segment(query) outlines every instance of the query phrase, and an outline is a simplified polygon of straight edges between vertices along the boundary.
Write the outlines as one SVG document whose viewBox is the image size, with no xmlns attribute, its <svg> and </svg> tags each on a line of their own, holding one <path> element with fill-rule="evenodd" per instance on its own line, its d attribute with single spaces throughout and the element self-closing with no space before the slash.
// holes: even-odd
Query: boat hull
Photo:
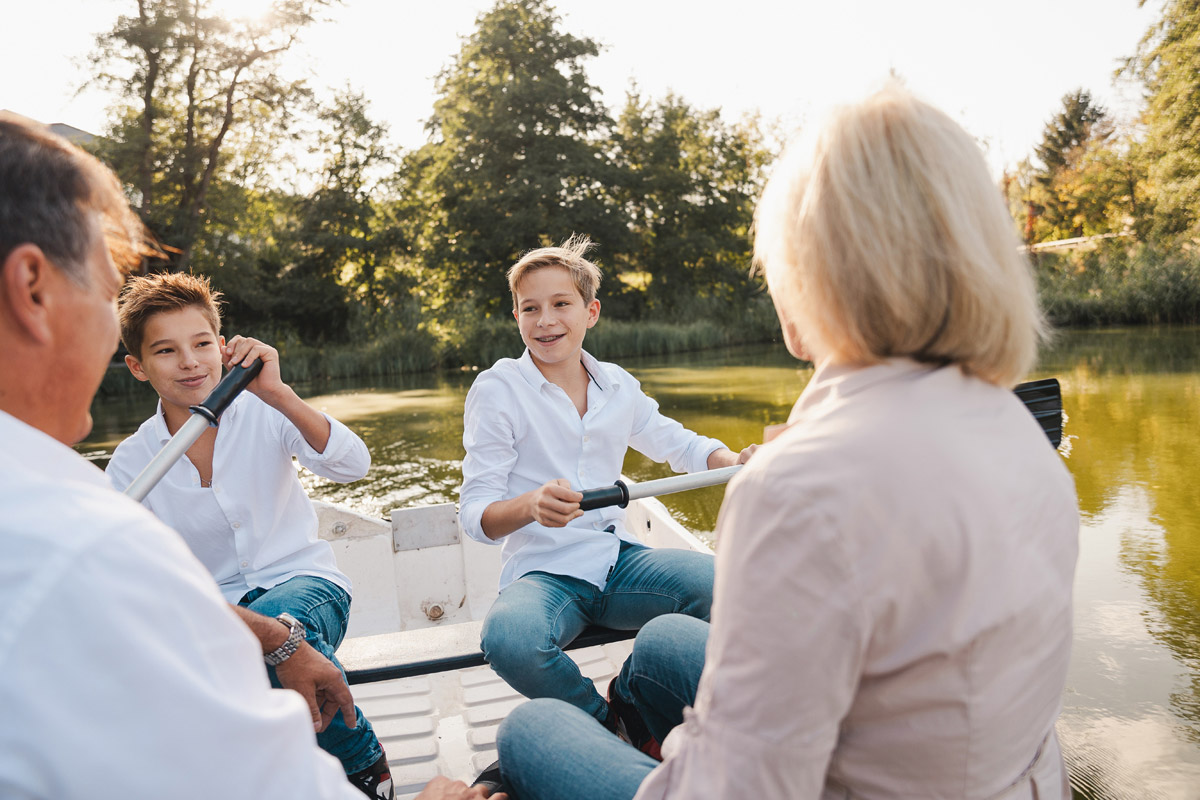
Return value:
<svg viewBox="0 0 1200 800">
<path fill-rule="evenodd" d="M 499 547 L 480 544 L 461 534 L 453 504 L 392 511 L 391 522 L 364 516 L 338 506 L 315 502 L 322 537 L 332 544 L 340 567 L 355 585 L 348 637 L 337 653 L 353 686 L 356 702 L 372 724 L 387 753 L 398 799 L 412 797 L 437 774 L 469 781 L 496 759 L 495 736 L 501 720 L 524 699 L 483 663 L 478 643 L 482 622 L 496 596 L 500 570 Z M 629 504 L 626 527 L 647 545 L 710 551 L 706 545 L 676 522 L 659 501 L 650 499 Z M 631 650 L 631 633 L 606 635 L 567 652 L 603 695 Z"/>
</svg>

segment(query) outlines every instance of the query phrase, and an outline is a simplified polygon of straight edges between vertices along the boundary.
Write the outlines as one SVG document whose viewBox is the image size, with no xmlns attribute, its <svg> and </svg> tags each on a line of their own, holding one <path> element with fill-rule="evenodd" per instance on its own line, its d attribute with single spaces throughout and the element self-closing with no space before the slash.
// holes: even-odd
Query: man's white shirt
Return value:
<svg viewBox="0 0 1200 800">
<path fill-rule="evenodd" d="M 297 575 L 308 575 L 327 579 L 351 593 L 351 581 L 339 570 L 330 544 L 317 536 L 317 517 L 298 479 L 292 458 L 319 476 L 344 483 L 362 478 L 370 467 L 370 455 L 361 439 L 340 422 L 326 415 L 332 428 L 325 450 L 318 454 L 285 416 L 253 395 L 241 394 L 222 415 L 213 458 L 213 486 L 203 488 L 197 470 L 187 458 L 180 458 L 143 502 L 158 518 L 177 531 L 218 583 L 227 602 L 236 603 L 253 588 L 271 588 Z M 116 489 L 124 490 L 170 438 L 160 402 L 157 412 L 115 450 L 107 470 Z"/>
<path fill-rule="evenodd" d="M 135 502 L 113 491 L 103 473 L 69 448 L 0 411 L 0 659 L 0 796 L 7 798 L 262 797 L 360 798 L 336 760 L 317 747 L 307 706 L 295 692 L 270 689 L 258 642 L 225 603 L 211 577 L 175 533 Z"/>
<path fill-rule="evenodd" d="M 659 412 L 658 404 L 643 392 L 637 379 L 615 364 L 600 362 L 584 351 L 581 360 L 590 377 L 587 393 L 587 410 L 582 418 L 563 389 L 544 378 L 527 349 L 520 359 L 502 359 L 478 376 L 469 392 L 464 410 L 464 439 L 463 484 L 460 490 L 460 520 L 465 533 L 480 542 L 495 544 L 482 532 L 482 512 L 493 502 L 513 498 L 559 478 L 567 478 L 575 491 L 606 486 L 617 482 L 629 446 L 658 462 L 667 461 L 676 472 L 705 471 L 709 454 L 725 446 L 718 440 L 700 436 Z M 617 506 L 589 511 L 562 528 L 550 528 L 534 522 L 502 538 L 501 590 L 522 575 L 535 570 L 580 578 L 602 588 L 618 556 L 620 540 L 637 541 L 624 527 L 625 511 Z"/>
</svg>

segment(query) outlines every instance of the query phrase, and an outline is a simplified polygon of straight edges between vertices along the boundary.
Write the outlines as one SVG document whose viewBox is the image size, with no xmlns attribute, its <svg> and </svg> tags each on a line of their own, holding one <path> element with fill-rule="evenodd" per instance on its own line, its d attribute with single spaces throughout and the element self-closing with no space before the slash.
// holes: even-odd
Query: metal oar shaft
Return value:
<svg viewBox="0 0 1200 800">
<path fill-rule="evenodd" d="M 144 498 L 196 441 L 210 425 L 216 426 L 220 416 L 234 399 L 261 371 L 264 362 L 256 358 L 251 364 L 232 367 L 226 375 L 200 405 L 190 407 L 192 415 L 126 489 L 125 494 L 140 503 Z"/>
<path fill-rule="evenodd" d="M 741 464 L 727 467 L 637 483 L 628 487 L 629 500 L 633 500 L 719 485 L 727 482 L 742 468 Z"/>
<path fill-rule="evenodd" d="M 124 491 L 127 495 L 140 503 L 149 492 L 196 441 L 212 423 L 202 414 L 193 414 L 172 438 Z"/>
<path fill-rule="evenodd" d="M 632 484 L 631 485 L 619 480 L 613 486 L 586 490 L 582 492 L 584 496 L 580 503 L 580 509 L 587 510 L 615 505 L 623 507 L 635 500 L 723 484 L 732 478 L 743 465 L 735 465 L 727 467 Z"/>
<path fill-rule="evenodd" d="M 585 490 L 579 507 L 584 511 L 615 505 L 623 507 L 635 500 L 721 484 L 726 482 L 740 469 L 741 465 L 728 467 L 666 478 L 629 485 L 619 480 L 611 486 Z M 1014 390 L 1018 397 L 1039 423 L 1054 448 L 1059 445 L 1062 433 L 1062 403 L 1059 382 L 1052 378 L 1020 384 Z"/>
</svg>

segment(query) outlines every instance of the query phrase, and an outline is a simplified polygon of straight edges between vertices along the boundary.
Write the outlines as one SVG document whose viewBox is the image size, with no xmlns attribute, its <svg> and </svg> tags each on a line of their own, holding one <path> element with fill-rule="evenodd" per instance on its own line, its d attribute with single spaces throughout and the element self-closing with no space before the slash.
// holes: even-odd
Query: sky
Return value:
<svg viewBox="0 0 1200 800">
<path fill-rule="evenodd" d="M 755 111 L 791 130 L 820 117 L 827 108 L 863 97 L 895 70 L 915 93 L 945 110 L 982 142 L 995 174 L 1029 156 L 1066 93 L 1082 87 L 1121 118 L 1133 118 L 1139 103 L 1139 88 L 1127 81 L 1114 84 L 1113 73 L 1156 19 L 1163 0 L 1148 0 L 1142 9 L 1135 0 L 790 0 L 559 0 L 554 4 L 567 30 L 599 41 L 602 53 L 584 66 L 615 114 L 633 80 L 644 97 L 659 98 L 672 91 L 697 108 L 719 108 L 728 122 Z M 490 0 L 346 0 L 308 31 L 285 69 L 289 76 L 306 76 L 313 88 L 329 92 L 348 85 L 366 95 L 373 117 L 389 126 L 391 143 L 408 149 L 421 146 L 434 97 L 434 77 L 451 60 Z M 0 0 L 0 17 L 7 34 L 0 50 L 0 106 L 44 122 L 63 122 L 91 132 L 103 131 L 110 97 L 87 84 L 86 57 L 97 34 L 111 27 L 117 15 L 134 13 L 135 0 Z M 233 17 L 265 6 L 269 0 L 211 0 Z"/>
</svg>

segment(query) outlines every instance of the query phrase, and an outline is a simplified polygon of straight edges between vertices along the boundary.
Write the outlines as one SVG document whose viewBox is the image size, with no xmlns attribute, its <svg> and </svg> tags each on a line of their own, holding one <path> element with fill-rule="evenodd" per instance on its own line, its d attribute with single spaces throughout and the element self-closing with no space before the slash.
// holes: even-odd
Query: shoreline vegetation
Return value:
<svg viewBox="0 0 1200 800">
<path fill-rule="evenodd" d="M 514 320 L 508 315 L 482 318 L 465 327 L 465 334 L 451 336 L 431 324 L 419 324 L 415 329 L 399 327 L 369 335 L 354 343 L 303 344 L 294 334 L 276 335 L 267 329 L 251 333 L 280 349 L 282 378 L 291 384 L 352 378 L 379 378 L 444 370 L 485 369 L 503 357 L 519 357 L 524 348 Z M 770 300 L 765 294 L 752 298 L 736 325 L 704 314 L 689 322 L 666 322 L 606 320 L 602 314 L 599 324 L 587 334 L 585 349 L 601 360 L 683 353 L 733 346 L 781 341 L 779 325 Z M 103 380 L 98 396 L 115 396 L 138 393 L 144 389 L 122 364 L 115 361 Z"/>
<path fill-rule="evenodd" d="M 322 92 L 286 74 L 285 52 L 328 7 L 327 0 L 277 1 L 261 20 L 229 23 L 212 0 L 147 0 L 99 35 L 89 58 L 113 93 L 109 127 L 85 146 L 115 170 L 162 253 L 146 269 L 195 272 L 225 294 L 225 331 L 255 336 L 280 348 L 288 381 L 365 378 L 485 366 L 521 351 L 504 272 L 526 251 L 584 233 L 598 244 L 592 256 L 604 272 L 602 321 L 587 339 L 601 359 L 659 355 L 776 340 L 779 328 L 760 280 L 750 271 L 754 209 L 772 163 L 792 131 L 754 114 L 734 121 L 675 94 L 649 97 L 634 85 L 611 107 L 588 78 L 587 69 L 604 44 L 568 28 L 550 0 L 496 0 L 437 74 L 426 143 L 414 149 L 397 148 L 372 113 L 369 99 L 352 86 Z M 1042 140 L 1027 157 L 1007 170 L 997 185 L 1020 241 L 1029 247 L 1042 305 L 1054 327 L 1200 323 L 1200 79 L 1200 7 L 1167 0 L 1122 69 L 1122 77 L 1142 85 L 1144 103 L 1133 118 L 1117 118 L 1081 86 L 1049 110 Z M 113 368 L 100 390 L 107 394 L 132 393 L 133 378 Z M 312 155 L 284 179 L 279 160 L 306 150 Z"/>
<path fill-rule="evenodd" d="M 1200 325 L 1200 262 L 1185 255 L 1163 255 L 1143 246 L 1109 245 L 1090 252 L 1032 255 L 1041 303 L 1055 333 L 1052 346 L 1073 330 L 1138 327 Z M 291 383 L 310 383 L 330 380 L 379 378 L 443 371 L 487 368 L 500 358 L 519 356 L 523 348 L 515 323 L 508 315 L 496 315 L 442 328 L 432 320 L 413 326 L 400 325 L 363 332 L 356 341 L 306 344 L 293 333 L 261 328 L 248 333 L 274 344 L 281 351 L 284 379 Z M 729 321 L 727 312 L 722 315 L 699 313 L 690 321 L 607 320 L 602 313 L 600 322 L 587 336 L 586 349 L 601 360 L 670 355 L 736 346 L 781 342 L 780 331 L 769 297 L 764 293 L 750 299 L 738 321 Z M 120 362 L 114 362 L 101 384 L 99 397 L 130 395 L 144 390 Z"/>
</svg>

